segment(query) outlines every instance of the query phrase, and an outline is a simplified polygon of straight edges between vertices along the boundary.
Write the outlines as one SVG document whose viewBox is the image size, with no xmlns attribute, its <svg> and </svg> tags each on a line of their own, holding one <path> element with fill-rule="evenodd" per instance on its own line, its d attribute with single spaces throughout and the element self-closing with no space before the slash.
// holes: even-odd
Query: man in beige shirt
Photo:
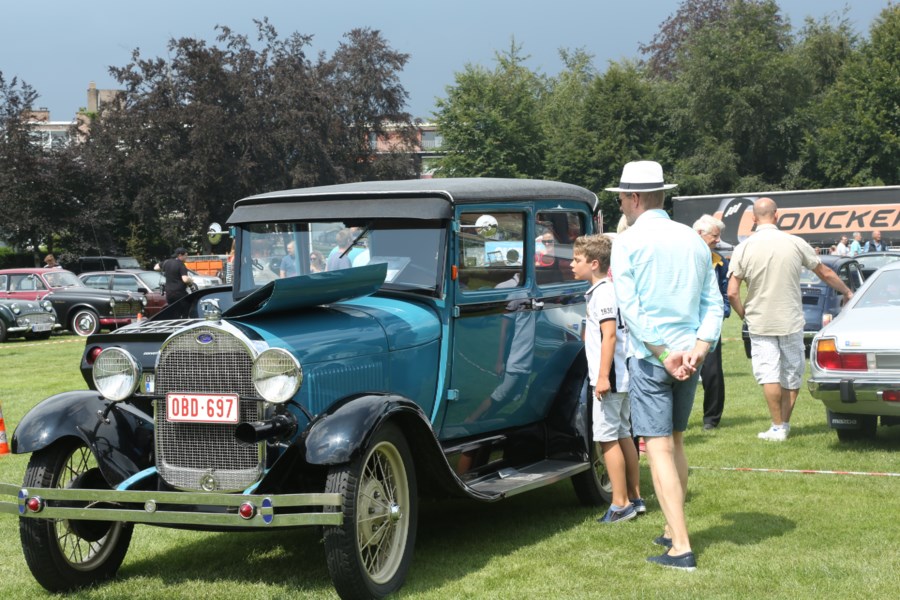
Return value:
<svg viewBox="0 0 900 600">
<path fill-rule="evenodd" d="M 772 427 L 757 436 L 762 440 L 785 441 L 790 431 L 790 419 L 805 370 L 805 357 L 803 337 L 804 320 L 799 279 L 803 266 L 812 271 L 825 283 L 843 295 L 844 304 L 852 297 L 852 292 L 832 269 L 823 264 L 812 247 L 800 238 L 778 230 L 776 225 L 778 216 L 776 203 L 768 198 L 760 198 L 753 207 L 753 219 L 756 226 L 755 233 L 735 248 L 730 264 L 728 298 L 735 313 L 747 322 L 750 335 L 753 372 L 763 391 L 771 415 Z M 746 300 L 741 299 L 740 282 L 747 282 Z"/>
</svg>

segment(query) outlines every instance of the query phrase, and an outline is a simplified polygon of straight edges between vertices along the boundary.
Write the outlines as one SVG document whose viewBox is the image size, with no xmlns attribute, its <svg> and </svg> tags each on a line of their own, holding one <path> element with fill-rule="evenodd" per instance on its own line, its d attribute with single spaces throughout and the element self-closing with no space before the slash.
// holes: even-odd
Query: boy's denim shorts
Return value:
<svg viewBox="0 0 900 600">
<path fill-rule="evenodd" d="M 699 377 L 699 370 L 686 381 L 679 381 L 671 377 L 664 368 L 647 360 L 632 357 L 628 359 L 629 378 L 629 395 L 631 403 L 631 416 L 634 436 L 657 437 L 671 436 L 674 431 L 682 432 L 686 430 Z"/>
</svg>

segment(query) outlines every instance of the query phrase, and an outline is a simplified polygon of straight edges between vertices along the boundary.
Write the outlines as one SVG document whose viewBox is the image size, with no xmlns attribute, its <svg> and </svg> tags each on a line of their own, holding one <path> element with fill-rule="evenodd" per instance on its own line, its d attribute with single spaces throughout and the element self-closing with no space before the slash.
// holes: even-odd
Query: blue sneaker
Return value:
<svg viewBox="0 0 900 600">
<path fill-rule="evenodd" d="M 633 505 L 637 514 L 641 515 L 645 514 L 647 510 L 646 505 L 644 500 L 640 498 L 629 499 Z"/>
<path fill-rule="evenodd" d="M 629 520 L 634 518 L 638 515 L 633 504 L 630 504 L 623 508 L 615 505 L 611 505 L 606 513 L 602 518 L 598 519 L 598 522 L 605 523 L 610 523 Z"/>
</svg>

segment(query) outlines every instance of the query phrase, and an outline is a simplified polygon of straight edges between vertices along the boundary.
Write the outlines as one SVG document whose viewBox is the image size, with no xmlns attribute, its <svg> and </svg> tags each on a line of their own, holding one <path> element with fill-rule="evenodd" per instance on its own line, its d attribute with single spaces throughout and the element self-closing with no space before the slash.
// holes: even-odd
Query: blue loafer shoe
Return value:
<svg viewBox="0 0 900 600">
<path fill-rule="evenodd" d="M 648 557 L 646 561 L 663 566 L 688 571 L 694 571 L 696 568 L 696 560 L 693 552 L 688 552 L 680 555 L 672 556 L 666 553 L 661 555 Z"/>
<path fill-rule="evenodd" d="M 672 547 L 672 539 L 664 536 L 665 535 L 661 535 L 656 538 L 653 541 L 654 544 L 668 548 Z"/>
</svg>

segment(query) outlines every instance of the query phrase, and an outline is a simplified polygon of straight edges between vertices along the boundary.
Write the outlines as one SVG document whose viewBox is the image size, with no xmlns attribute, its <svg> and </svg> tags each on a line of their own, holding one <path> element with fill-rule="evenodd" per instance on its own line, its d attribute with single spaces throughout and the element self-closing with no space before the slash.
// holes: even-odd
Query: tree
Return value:
<svg viewBox="0 0 900 600">
<path fill-rule="evenodd" d="M 806 163 L 812 177 L 820 177 L 825 186 L 883 185 L 896 183 L 900 178 L 900 107 L 897 102 L 897 91 L 900 87 L 900 5 L 887 6 L 871 26 L 870 39 L 862 44 L 860 52 L 851 56 L 842 66 L 834 86 L 829 90 L 820 106 L 814 111 L 815 123 L 806 142 Z"/>
<path fill-rule="evenodd" d="M 264 191 L 376 178 L 407 177 L 416 174 L 412 155 L 376 157 L 368 141 L 388 131 L 409 140 L 410 116 L 402 110 L 408 97 L 397 76 L 408 57 L 391 49 L 377 30 L 352 30 L 330 60 L 322 53 L 313 60 L 305 55 L 312 38 L 295 33 L 282 39 L 266 20 L 256 22 L 256 43 L 221 25 L 215 45 L 187 37 L 169 41 L 169 59 L 144 59 L 136 49 L 129 64 L 110 70 L 125 89 L 120 106 L 105 112 L 92 125 L 92 137 L 83 149 L 96 181 L 101 181 L 90 204 L 104 207 L 103 224 L 116 232 L 118 246 L 138 234 L 146 236 L 141 245 L 160 257 L 180 245 L 209 248 L 204 232 L 211 221 L 225 222 L 236 199 Z"/>
<path fill-rule="evenodd" d="M 74 165 L 65 159 L 65 150 L 45 150 L 35 142 L 36 130 L 32 116 L 33 105 L 38 97 L 37 92 L 25 82 L 20 83 L 15 77 L 8 83 L 0 71 L 0 212 L 4 216 L 0 230 L 0 237 L 14 247 L 31 249 L 37 265 L 42 257 L 41 245 L 53 252 L 55 239 L 52 232 L 64 230 L 68 213 L 64 204 L 67 183 L 65 176 Z"/>
<path fill-rule="evenodd" d="M 543 162 L 546 148 L 540 116 L 541 101 L 545 88 L 542 78 L 525 67 L 522 62 L 528 58 L 521 55 L 521 48 L 513 41 L 508 52 L 496 54 L 497 65 L 493 72 L 479 66 L 467 65 L 464 71 L 455 75 L 455 85 L 447 88 L 448 98 L 437 100 L 437 124 L 443 137 L 443 149 L 446 153 L 438 162 L 437 175 L 447 177 L 481 176 L 500 177 L 540 177 L 544 170 Z"/>
<path fill-rule="evenodd" d="M 649 76 L 657 78 L 671 80 L 679 69 L 679 53 L 703 27 L 725 20 L 731 0 L 683 0 L 676 12 L 665 20 L 649 44 L 639 44 L 639 50 L 642 54 L 649 55 L 646 65 Z"/>
<path fill-rule="evenodd" d="M 666 97 L 674 129 L 681 133 L 676 150 L 683 158 L 677 170 L 695 173 L 697 180 L 724 186 L 718 189 L 698 189 L 682 190 L 688 193 L 719 192 L 736 188 L 744 176 L 775 185 L 784 178 L 790 163 L 798 155 L 802 134 L 799 111 L 808 103 L 813 91 L 812 83 L 793 52 L 793 40 L 789 27 L 780 16 L 777 4 L 772 0 L 733 0 L 728 2 L 726 14 L 698 29 L 681 44 L 673 85 Z M 717 172 L 695 172 L 696 167 L 725 167 Z M 711 161 L 704 154 L 712 150 L 718 157 Z"/>
</svg>

